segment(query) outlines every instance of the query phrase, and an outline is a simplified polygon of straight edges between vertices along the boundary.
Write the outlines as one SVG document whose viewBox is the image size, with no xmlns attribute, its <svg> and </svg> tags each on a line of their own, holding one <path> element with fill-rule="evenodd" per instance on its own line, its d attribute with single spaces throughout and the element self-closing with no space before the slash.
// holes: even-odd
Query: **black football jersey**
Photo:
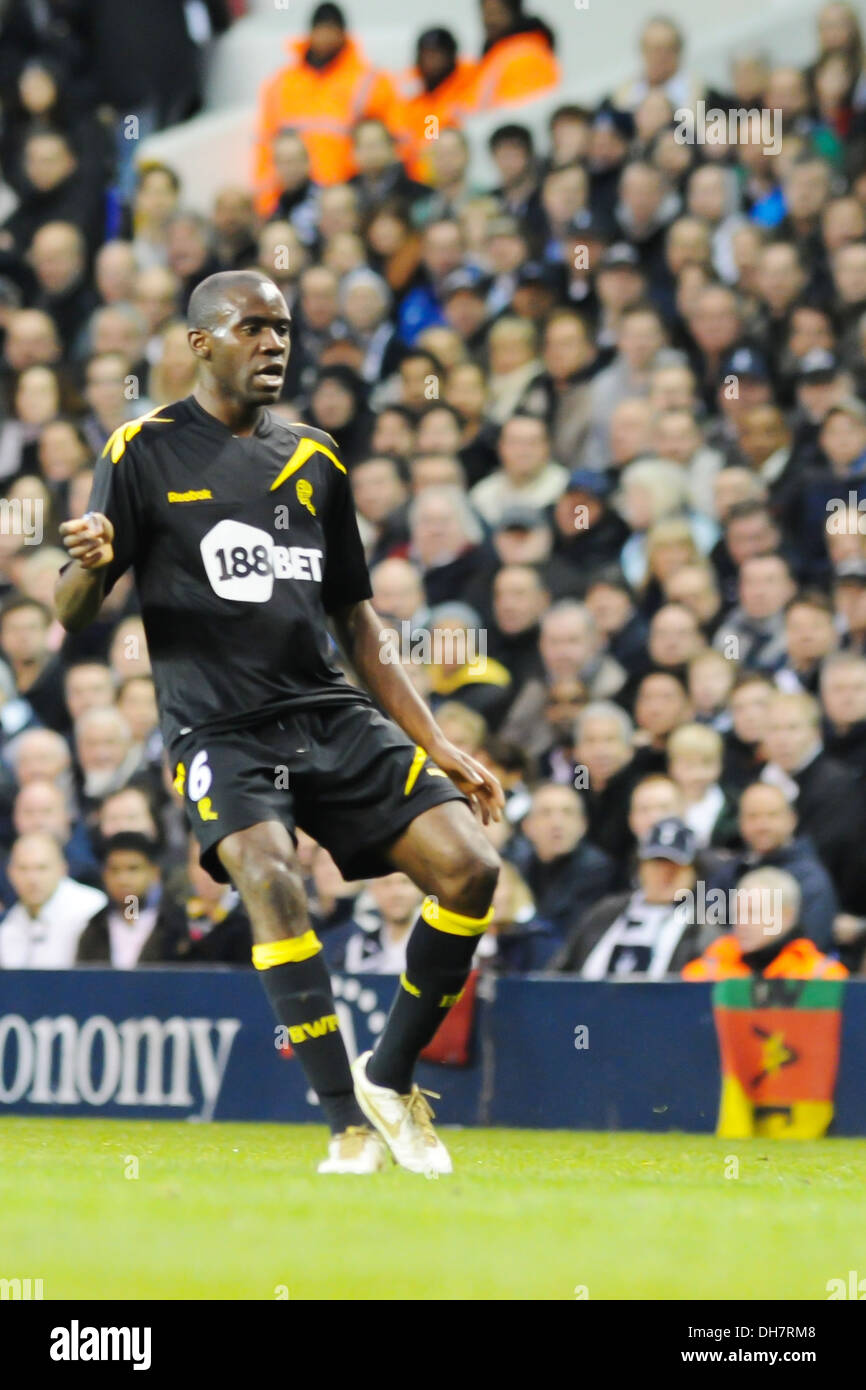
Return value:
<svg viewBox="0 0 866 1390">
<path fill-rule="evenodd" d="M 163 736 L 169 746 L 181 730 L 218 730 L 263 722 L 289 708 L 310 708 L 326 702 L 366 701 L 368 697 L 348 683 L 335 664 L 325 615 L 372 595 L 345 467 L 331 436 L 301 424 L 288 424 L 264 408 L 253 436 L 236 436 L 190 396 L 121 427 L 111 436 L 96 467 L 89 509 L 105 513 L 115 526 L 114 558 L 106 573 L 106 593 L 124 571 L 133 566 L 157 691 Z"/>
</svg>

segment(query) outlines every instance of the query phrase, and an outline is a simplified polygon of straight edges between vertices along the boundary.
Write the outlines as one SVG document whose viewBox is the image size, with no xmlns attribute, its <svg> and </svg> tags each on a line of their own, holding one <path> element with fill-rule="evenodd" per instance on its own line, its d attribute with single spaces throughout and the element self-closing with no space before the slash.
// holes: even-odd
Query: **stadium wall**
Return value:
<svg viewBox="0 0 866 1390">
<path fill-rule="evenodd" d="M 120 972 L 96 968 L 72 972 L 0 971 L 0 1112 L 34 1115 L 94 1115 L 118 1118 L 304 1122 L 319 1119 L 296 1061 L 283 1055 L 259 980 L 251 971 L 167 969 Z M 713 1132 L 720 1074 L 707 984 L 585 982 L 568 979 L 514 978 L 482 981 L 470 1064 L 463 1068 L 421 1065 L 419 1084 L 442 1094 L 436 1110 L 445 1124 L 612 1130 Z M 833 1133 L 866 1136 L 866 1089 L 862 1084 L 862 1058 L 866 1053 L 866 982 L 852 982 L 847 989 Z M 344 976 L 335 978 L 335 992 L 346 1042 L 352 1055 L 374 1044 L 395 988 L 393 976 Z"/>
</svg>

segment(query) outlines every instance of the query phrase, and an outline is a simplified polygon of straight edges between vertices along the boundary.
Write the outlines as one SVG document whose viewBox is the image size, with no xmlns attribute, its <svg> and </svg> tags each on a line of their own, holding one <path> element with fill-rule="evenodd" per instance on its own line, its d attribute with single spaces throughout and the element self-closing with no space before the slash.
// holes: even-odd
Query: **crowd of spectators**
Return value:
<svg viewBox="0 0 866 1390">
<path fill-rule="evenodd" d="M 52 612 L 60 522 L 85 512 L 95 459 L 117 427 L 192 390 L 194 370 L 183 317 L 192 289 L 213 270 L 258 265 L 278 282 L 292 311 L 292 353 L 280 413 L 328 431 L 348 468 L 378 613 L 413 647 L 405 669 L 454 742 L 487 762 L 507 789 L 506 817 L 488 831 L 504 859 L 492 928 L 479 945 L 478 966 L 494 971 L 578 970 L 588 978 L 732 973 L 860 971 L 866 942 L 866 386 L 866 77 L 855 9 L 834 0 L 818 11 L 814 60 L 804 71 L 745 50 L 733 56 L 728 91 L 707 90 L 675 22 L 655 17 L 642 29 L 633 77 L 596 106 L 566 92 L 539 141 L 511 107 L 530 49 L 549 58 L 538 89 L 556 84 L 555 36 L 516 0 L 481 0 L 485 52 L 463 57 L 446 29 L 425 30 L 408 75 L 370 69 L 336 5 L 320 5 L 289 66 L 262 89 L 257 156 L 247 186 L 221 188 L 209 216 L 188 210 L 178 173 L 161 163 L 130 164 L 119 130 L 132 111 L 152 130 L 197 109 L 196 63 L 158 99 L 109 89 L 109 65 L 74 3 L 11 1 L 0 28 L 0 654 L 0 967 L 249 962 L 249 927 L 235 892 L 200 869 L 162 753 L 154 688 L 131 575 L 118 583 L 92 628 L 66 636 Z M 397 972 L 421 896 L 403 875 L 345 884 L 327 852 L 299 831 L 298 853 L 329 964 L 345 971 Z M 734 896 L 776 893 L 780 919 L 757 943 L 729 917 L 700 917 L 708 895 Z M 318 82 L 349 69 L 366 96 L 341 127 L 322 120 Z M 472 111 L 499 103 L 505 116 L 488 140 L 496 186 L 471 183 Z M 716 113 L 716 140 L 684 139 L 682 113 L 701 100 Z M 216 33 L 231 11 L 207 6 Z"/>
</svg>

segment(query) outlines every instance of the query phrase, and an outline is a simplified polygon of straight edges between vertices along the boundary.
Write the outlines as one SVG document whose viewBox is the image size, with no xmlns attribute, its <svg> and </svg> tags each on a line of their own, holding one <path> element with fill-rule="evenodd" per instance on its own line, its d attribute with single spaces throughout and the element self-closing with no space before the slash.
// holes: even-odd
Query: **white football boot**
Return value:
<svg viewBox="0 0 866 1390">
<path fill-rule="evenodd" d="M 321 1174 L 366 1174 L 379 1171 L 389 1166 L 390 1158 L 387 1148 L 377 1132 L 364 1126 L 350 1126 L 344 1131 L 330 1137 L 328 1149 L 328 1157 L 319 1163 L 317 1171 Z"/>
<path fill-rule="evenodd" d="M 451 1173 L 452 1163 L 448 1151 L 437 1135 L 432 1124 L 433 1112 L 427 1100 L 427 1095 L 437 1096 L 414 1085 L 408 1095 L 401 1095 L 389 1088 L 376 1085 L 367 1078 L 366 1067 L 372 1052 L 368 1051 L 357 1058 L 352 1067 L 356 1097 L 363 1112 L 386 1142 L 397 1163 L 410 1171 L 430 1176 Z"/>
</svg>

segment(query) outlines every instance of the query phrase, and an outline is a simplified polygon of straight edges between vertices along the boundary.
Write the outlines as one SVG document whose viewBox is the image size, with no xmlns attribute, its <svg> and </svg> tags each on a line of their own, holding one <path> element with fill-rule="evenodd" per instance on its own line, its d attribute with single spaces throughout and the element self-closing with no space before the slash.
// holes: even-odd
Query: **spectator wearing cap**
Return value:
<svg viewBox="0 0 866 1390">
<path fill-rule="evenodd" d="M 596 312 L 596 340 L 599 347 L 612 353 L 618 346 L 620 324 L 623 316 L 629 310 L 642 306 L 646 298 L 647 282 L 637 251 L 625 241 L 610 244 L 598 258 L 594 281 L 598 304 Z"/>
<path fill-rule="evenodd" d="M 558 244 L 557 260 L 565 269 L 564 298 L 571 307 L 578 309 L 594 325 L 599 321 L 601 308 L 596 286 L 596 273 L 605 249 L 612 237 L 611 229 L 587 208 L 576 215 L 565 229 Z"/>
<path fill-rule="evenodd" d="M 566 936 L 579 922 L 598 897 L 609 891 L 615 880 L 616 868 L 609 856 L 587 840 L 587 821 L 581 795 L 570 786 L 542 783 L 534 790 L 529 811 L 520 826 L 525 843 L 517 847 L 521 861 L 519 867 L 529 887 L 540 915 L 550 923 L 557 936 L 557 945 L 561 946 Z"/>
<path fill-rule="evenodd" d="M 458 601 L 450 601 L 435 606 L 430 613 L 429 629 L 432 640 L 432 661 L 429 668 L 431 691 L 431 706 L 434 710 L 446 700 L 455 700 L 483 716 L 489 728 L 496 732 L 511 699 L 512 676 L 503 664 L 488 655 L 480 615 L 466 604 Z"/>
<path fill-rule="evenodd" d="M 554 553 L 546 568 L 546 582 L 554 598 L 573 597 L 585 589 L 598 571 L 615 563 L 629 535 L 629 529 L 620 515 L 608 502 L 613 489 L 608 475 L 579 467 L 571 473 L 562 494 L 551 509 L 554 528 Z"/>
<path fill-rule="evenodd" d="M 441 300 L 445 322 L 458 333 L 472 356 L 477 357 L 483 350 L 487 340 L 488 313 L 485 282 L 480 272 L 470 266 L 452 271 L 443 282 Z"/>
<path fill-rule="evenodd" d="M 795 410 L 793 420 L 792 462 L 797 469 L 826 466 L 826 461 L 820 449 L 819 438 L 821 427 L 828 411 L 853 393 L 850 375 L 844 371 L 835 353 L 826 347 L 813 347 L 793 363 L 793 379 L 795 394 Z"/>
<path fill-rule="evenodd" d="M 531 260 L 522 265 L 517 274 L 510 310 L 517 318 L 530 322 L 539 334 L 548 318 L 563 296 L 564 268 L 539 260 Z"/>
<path fill-rule="evenodd" d="M 604 469 L 609 465 L 611 415 L 617 406 L 635 397 L 649 395 L 650 374 L 665 343 L 665 329 L 655 310 L 645 305 L 626 310 L 620 322 L 616 354 L 610 364 L 597 374 L 590 388 L 588 439 L 581 454 L 581 463 L 588 468 Z"/>
<path fill-rule="evenodd" d="M 634 117 L 630 111 L 619 110 L 610 100 L 601 103 L 593 119 L 589 145 L 590 205 L 594 215 L 602 222 L 612 225 L 619 189 L 620 178 L 628 160 L 635 134 Z"/>
<path fill-rule="evenodd" d="M 811 695 L 778 693 L 770 700 L 765 745 L 768 761 L 761 774 L 761 781 L 781 788 L 796 812 L 798 833 L 809 837 L 833 880 L 844 911 L 858 913 L 866 911 L 866 881 L 860 848 L 861 827 L 866 810 L 863 792 L 855 772 L 825 752 L 821 739 L 821 708 Z"/>
<path fill-rule="evenodd" d="M 519 506 L 506 508 L 486 547 L 487 558 L 475 577 L 466 588 L 465 596 L 482 614 L 487 621 L 492 620 L 492 594 L 495 578 L 503 566 L 515 566 L 532 569 L 536 573 L 543 588 L 548 589 L 544 576 L 552 548 L 552 531 L 544 513 L 534 508 Z"/>
<path fill-rule="evenodd" d="M 830 756 L 854 769 L 862 781 L 866 781 L 866 659 L 852 652 L 832 652 L 824 659 L 820 675 L 820 696 L 823 714 L 822 739 L 825 750 Z"/>
<path fill-rule="evenodd" d="M 507 507 L 526 506 L 536 509 L 551 506 L 561 494 L 568 477 L 566 469 L 551 459 L 549 434 L 545 420 L 526 414 L 515 414 L 503 424 L 498 446 L 500 468 L 476 485 L 470 493 L 471 503 L 489 525 L 496 527 Z"/>
<path fill-rule="evenodd" d="M 638 848 L 638 889 L 602 898 L 575 927 L 551 967 L 563 973 L 579 973 L 584 979 L 623 978 L 661 979 L 680 972 L 686 963 L 699 953 L 701 932 L 696 924 L 693 895 L 697 847 L 694 836 L 681 819 L 669 816 L 656 822 Z"/>
<path fill-rule="evenodd" d="M 844 979 L 848 973 L 846 967 L 819 950 L 803 929 L 801 892 L 796 880 L 789 872 L 773 867 L 762 867 L 742 877 L 737 890 L 734 929 L 711 942 L 702 955 L 686 964 L 682 970 L 683 980 L 699 981 L 756 976 L 767 978 L 810 979 Z M 779 906 L 768 921 L 765 905 L 768 901 Z"/>
<path fill-rule="evenodd" d="M 526 749 L 532 756 L 541 757 L 551 747 L 551 732 L 545 722 L 545 713 L 551 689 L 565 685 L 580 686 L 589 700 L 605 700 L 616 695 L 625 683 L 625 670 L 605 651 L 604 640 L 588 608 L 575 600 L 565 599 L 556 603 L 542 616 L 538 648 L 543 668 L 542 676 L 529 680 L 517 696 L 502 728 L 502 736 Z"/>
<path fill-rule="evenodd" d="M 106 904 L 106 895 L 99 889 L 79 883 L 70 877 L 63 853 L 55 837 L 49 833 L 39 832 L 20 836 L 13 845 L 7 871 L 17 899 L 0 924 L 0 969 L 64 969 L 74 965 L 79 939 L 93 914 Z"/>
<path fill-rule="evenodd" d="M 837 619 L 842 629 L 842 645 L 845 651 L 857 656 L 866 656 L 866 560 L 860 555 L 842 561 L 836 566 L 833 576 L 833 605 Z"/>
</svg>

